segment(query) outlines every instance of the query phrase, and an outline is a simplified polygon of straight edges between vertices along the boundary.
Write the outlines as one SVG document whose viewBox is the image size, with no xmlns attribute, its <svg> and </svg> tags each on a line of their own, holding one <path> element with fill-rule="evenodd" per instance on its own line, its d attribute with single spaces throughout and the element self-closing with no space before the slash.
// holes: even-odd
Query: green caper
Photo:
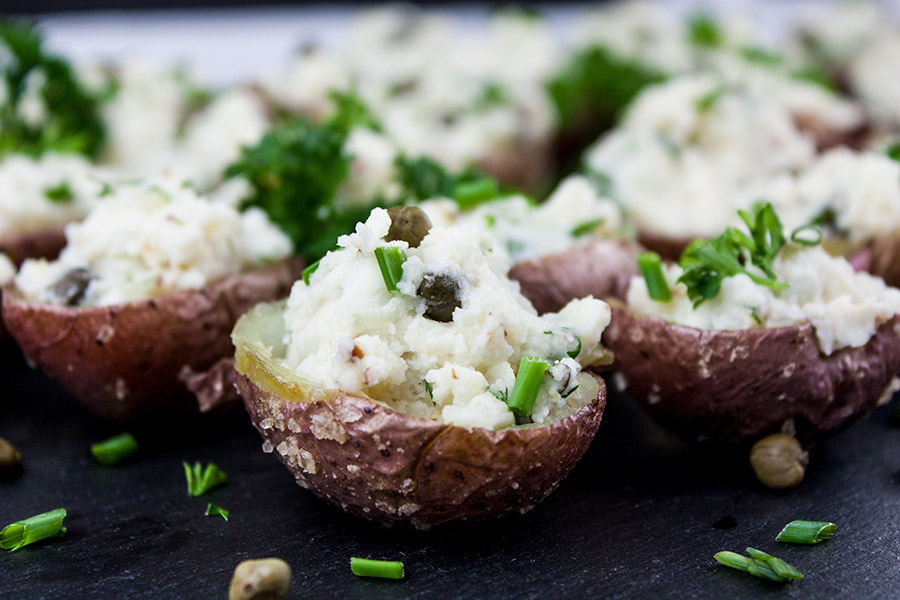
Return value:
<svg viewBox="0 0 900 600">
<path fill-rule="evenodd" d="M 453 276 L 443 273 L 433 274 L 429 273 L 425 275 L 417 290 L 417 294 L 425 300 L 426 308 L 423 316 L 432 320 L 445 323 L 452 321 L 454 309 L 462 307 L 459 284 Z"/>
<path fill-rule="evenodd" d="M 750 463 L 759 481 L 765 486 L 776 489 L 783 489 L 796 486 L 802 481 L 808 461 L 808 454 L 793 436 L 783 433 L 775 433 L 761 439 L 755 443 L 750 452 Z"/>
<path fill-rule="evenodd" d="M 229 600 L 282 600 L 287 597 L 291 582 L 291 570 L 289 565 L 280 558 L 266 558 L 264 559 L 247 560 L 238 564 L 234 572 L 229 593 Z"/>
<path fill-rule="evenodd" d="M 87 289 L 93 277 L 91 271 L 85 268 L 75 268 L 65 273 L 54 285 L 52 289 L 53 294 L 63 302 L 66 306 L 76 306 L 83 300 Z"/>
<path fill-rule="evenodd" d="M 19 475 L 22 467 L 21 454 L 11 443 L 0 437 L 0 479 L 10 479 Z"/>
<path fill-rule="evenodd" d="M 420 208 L 413 206 L 394 206 L 387 209 L 392 222 L 384 241 L 396 241 L 401 240 L 407 242 L 410 248 L 417 248 L 423 239 L 428 235 L 432 225 L 426 213 Z"/>
</svg>

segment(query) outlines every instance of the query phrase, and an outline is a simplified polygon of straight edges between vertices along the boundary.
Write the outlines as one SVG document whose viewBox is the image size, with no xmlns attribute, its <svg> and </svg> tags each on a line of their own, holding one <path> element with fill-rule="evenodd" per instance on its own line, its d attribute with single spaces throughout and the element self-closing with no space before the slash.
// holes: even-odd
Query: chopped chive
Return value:
<svg viewBox="0 0 900 600">
<path fill-rule="evenodd" d="M 590 234 L 597 228 L 604 224 L 605 219 L 599 218 L 598 219 L 590 220 L 582 223 L 574 227 L 571 232 L 571 236 L 576 238 Z"/>
<path fill-rule="evenodd" d="M 362 577 L 372 577 L 398 580 L 403 579 L 405 575 L 403 563 L 398 561 L 386 561 L 351 557 L 350 561 L 351 569 L 354 575 Z"/>
<path fill-rule="evenodd" d="M 521 417 L 530 417 L 545 373 L 548 365 L 546 361 L 540 358 L 530 357 L 522 357 L 513 388 L 509 395 L 507 403 L 515 415 Z"/>
<path fill-rule="evenodd" d="M 896 161 L 900 161 L 900 141 L 888 147 L 886 151 L 887 156 L 892 159 Z"/>
<path fill-rule="evenodd" d="M 400 248 L 393 246 L 377 247 L 374 252 L 386 286 L 389 292 L 394 293 L 398 291 L 397 284 L 401 279 L 403 274 L 402 267 L 407 258 L 405 252 Z"/>
<path fill-rule="evenodd" d="M 574 349 L 567 351 L 567 355 L 571 358 L 575 358 L 581 353 L 582 347 L 582 342 L 581 337 L 576 334 L 572 333 L 574 337 L 576 342 L 576 346 Z"/>
<path fill-rule="evenodd" d="M 67 513 L 66 509 L 57 509 L 34 516 L 27 519 L 10 524 L 0 531 L 0 549 L 11 551 L 17 550 L 24 546 L 44 539 L 61 536 L 66 532 L 66 528 L 61 525 Z"/>
<path fill-rule="evenodd" d="M 192 466 L 185 462 L 183 464 L 187 484 L 188 494 L 194 497 L 200 496 L 219 486 L 228 482 L 227 476 L 215 463 L 210 463 L 204 468 L 199 461 Z"/>
<path fill-rule="evenodd" d="M 567 391 L 566 390 L 561 396 L 562 400 L 567 398 L 577 390 L 580 386 L 580 384 L 578 384 L 573 387 Z"/>
<path fill-rule="evenodd" d="M 131 433 L 123 433 L 102 441 L 91 445 L 91 451 L 96 460 L 104 466 L 112 466 L 124 461 L 138 452 L 139 448 L 137 441 Z"/>
<path fill-rule="evenodd" d="M 751 547 L 747 547 L 746 552 L 757 562 L 763 564 L 771 570 L 777 577 L 781 581 L 790 581 L 804 578 L 802 573 L 794 567 L 783 560 Z"/>
<path fill-rule="evenodd" d="M 492 178 L 485 177 L 472 181 L 458 183 L 454 189 L 454 198 L 460 208 L 464 210 L 472 208 L 486 201 L 496 198 L 498 195 L 498 190 L 497 181 Z"/>
<path fill-rule="evenodd" d="M 208 503 L 205 513 L 206 516 L 221 516 L 226 522 L 229 519 L 230 511 L 225 509 L 218 505 L 213 503 Z"/>
<path fill-rule="evenodd" d="M 499 400 L 505 403 L 508 403 L 508 390 L 499 390 L 492 387 L 488 387 L 486 391 L 494 396 Z"/>
<path fill-rule="evenodd" d="M 796 229 L 791 233 L 790 240 L 801 245 L 810 247 L 815 246 L 821 243 L 823 237 L 821 229 L 817 225 L 809 224 Z M 814 237 L 810 239 L 804 236 L 808 233 L 811 233 Z"/>
<path fill-rule="evenodd" d="M 667 302 L 671 300 L 671 294 L 662 271 L 660 256 L 654 252 L 643 252 L 638 255 L 637 260 L 639 268 L 645 280 L 650 298 L 656 301 Z"/>
<path fill-rule="evenodd" d="M 832 537 L 836 529 L 836 524 L 828 522 L 818 522 L 810 521 L 796 520 L 787 524 L 777 536 L 775 541 L 788 543 L 807 544 L 815 544 L 828 539 Z"/>
<path fill-rule="evenodd" d="M 303 281 L 305 285 L 309 286 L 309 280 L 311 276 L 318 268 L 322 259 L 319 259 L 302 270 L 301 275 Z"/>
<path fill-rule="evenodd" d="M 74 200 L 74 195 L 67 181 L 64 181 L 53 187 L 45 188 L 44 193 L 45 197 L 52 202 L 57 203 L 68 203 Z"/>
<path fill-rule="evenodd" d="M 757 577 L 779 583 L 784 583 L 803 578 L 802 573 L 794 567 L 790 565 L 783 560 L 756 549 L 748 547 L 746 551 L 751 557 L 747 557 L 730 551 L 718 552 L 714 557 L 716 561 L 724 566 L 748 573 Z"/>
<path fill-rule="evenodd" d="M 490 214 L 485 214 L 484 217 L 487 227 L 491 228 L 495 226 L 496 222 L 496 217 Z"/>
</svg>

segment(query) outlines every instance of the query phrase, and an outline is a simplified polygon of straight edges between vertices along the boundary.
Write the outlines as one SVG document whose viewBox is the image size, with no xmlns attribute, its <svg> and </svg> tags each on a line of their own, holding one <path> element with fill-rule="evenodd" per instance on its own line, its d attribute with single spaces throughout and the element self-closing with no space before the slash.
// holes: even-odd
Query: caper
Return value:
<svg viewBox="0 0 900 600">
<path fill-rule="evenodd" d="M 428 235 L 432 225 L 426 213 L 420 208 L 413 206 L 394 206 L 387 209 L 392 222 L 384 241 L 406 241 L 411 248 L 417 248 L 423 239 Z"/>
<path fill-rule="evenodd" d="M 83 300 L 87 289 L 93 277 L 91 271 L 85 268 L 75 268 L 65 273 L 54 285 L 52 289 L 53 294 L 63 302 L 66 306 L 76 306 Z"/>
<path fill-rule="evenodd" d="M 229 594 L 229 600 L 282 600 L 287 597 L 291 582 L 291 570 L 289 565 L 280 558 L 266 558 L 264 559 L 247 560 L 237 564 L 231 583 Z"/>
<path fill-rule="evenodd" d="M 776 489 L 782 489 L 796 486 L 802 481 L 808 461 L 808 454 L 793 436 L 783 433 L 775 433 L 761 439 L 755 443 L 750 452 L 750 463 L 759 481 L 765 486 Z"/>
<path fill-rule="evenodd" d="M 462 306 L 459 285 L 456 279 L 449 274 L 439 273 L 437 274 L 426 274 L 417 290 L 417 294 L 425 300 L 426 308 L 423 316 L 432 320 L 445 323 L 452 321 L 454 310 Z"/>
<path fill-rule="evenodd" d="M 7 479 L 12 478 L 20 474 L 22 465 L 21 460 L 21 454 L 11 443 L 0 437 L 0 479 Z"/>
</svg>

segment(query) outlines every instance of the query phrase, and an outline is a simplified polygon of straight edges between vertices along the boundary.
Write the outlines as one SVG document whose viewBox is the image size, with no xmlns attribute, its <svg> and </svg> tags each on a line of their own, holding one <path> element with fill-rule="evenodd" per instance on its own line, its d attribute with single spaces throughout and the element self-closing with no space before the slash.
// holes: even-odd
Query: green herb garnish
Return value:
<svg viewBox="0 0 900 600">
<path fill-rule="evenodd" d="M 384 282 L 386 287 L 389 292 L 394 293 L 398 291 L 397 284 L 402 278 L 403 273 L 402 266 L 407 258 L 405 253 L 402 249 L 395 246 L 383 246 L 375 249 L 374 253 L 383 277 Z"/>
<path fill-rule="evenodd" d="M 310 277 L 318 268 L 322 259 L 319 259 L 314 262 L 302 270 L 301 275 L 304 284 L 308 286 Z"/>
<path fill-rule="evenodd" d="M 432 401 L 434 404 L 433 389 L 431 383 L 426 380 L 425 379 L 424 384 L 425 390 L 429 397 Z"/>
<path fill-rule="evenodd" d="M 0 549 L 14 551 L 33 543 L 45 539 L 62 536 L 67 530 L 62 524 L 67 514 L 66 509 L 57 509 L 34 516 L 27 519 L 10 524 L 0 531 Z"/>
<path fill-rule="evenodd" d="M 469 181 L 462 181 L 456 184 L 454 188 L 453 196 L 461 210 L 467 210 L 487 201 L 495 199 L 498 195 L 498 187 L 496 179 L 485 177 Z"/>
<path fill-rule="evenodd" d="M 435 160 L 427 156 L 412 158 L 400 154 L 394 161 L 397 182 L 400 186 L 401 192 L 397 202 L 413 202 L 442 197 L 447 198 L 456 198 L 457 191 L 465 192 L 464 184 L 481 182 L 489 180 L 472 167 L 457 173 L 451 173 Z"/>
<path fill-rule="evenodd" d="M 120 463 L 137 453 L 139 449 L 138 443 L 132 434 L 128 433 L 123 433 L 102 441 L 91 445 L 91 451 L 96 460 L 104 466 L 112 466 Z"/>
<path fill-rule="evenodd" d="M 684 283 L 695 308 L 704 301 L 716 297 L 720 289 L 723 279 L 743 273 L 756 283 L 776 289 L 786 289 L 786 285 L 776 281 L 773 269 L 774 259 L 786 242 L 780 221 L 770 203 L 756 203 L 751 212 L 737 211 L 750 231 L 750 236 L 731 226 L 720 236 L 712 240 L 694 240 L 682 254 L 680 262 L 683 273 L 677 282 Z M 752 265 L 765 275 L 749 272 L 746 267 Z"/>
<path fill-rule="evenodd" d="M 44 190 L 45 197 L 52 202 L 59 203 L 68 203 L 74 200 L 74 195 L 68 183 L 64 181 L 56 186 L 51 187 Z"/>
<path fill-rule="evenodd" d="M 671 293 L 662 270 L 660 256 L 654 252 L 643 252 L 638 255 L 637 259 L 638 265 L 646 284 L 649 297 L 655 301 L 666 302 L 671 301 Z"/>
<path fill-rule="evenodd" d="M 727 551 L 717 553 L 714 557 L 718 563 L 731 568 L 745 572 L 760 578 L 779 583 L 784 583 L 804 578 L 802 574 L 795 568 L 784 561 L 761 551 L 748 547 L 746 551 L 750 557 Z"/>
<path fill-rule="evenodd" d="M 534 405 L 545 373 L 548 365 L 544 359 L 533 357 L 522 357 L 520 363 L 513 388 L 509 395 L 507 402 L 510 409 L 518 418 L 530 418 L 532 414 Z"/>
<path fill-rule="evenodd" d="M 105 127 L 100 114 L 100 99 L 82 87 L 68 61 L 45 50 L 41 33 L 34 24 L 5 20 L 0 22 L 0 51 L 4 56 L 0 69 L 0 75 L 6 88 L 0 108 L 0 155 L 15 152 L 36 156 L 48 150 L 77 153 L 95 157 L 99 155 L 105 138 Z M 38 124 L 23 117 L 21 108 L 34 76 L 42 79 L 37 94 L 43 106 L 43 113 Z"/>
<path fill-rule="evenodd" d="M 688 21 L 688 40 L 692 45 L 703 48 L 717 48 L 722 46 L 724 42 L 724 34 L 719 24 L 711 15 L 705 14 L 697 14 Z"/>
<path fill-rule="evenodd" d="M 796 520 L 786 525 L 776 538 L 776 541 L 780 542 L 802 544 L 816 544 L 827 539 L 831 538 L 836 530 L 836 524 L 828 522 L 819 522 Z"/>
<path fill-rule="evenodd" d="M 575 348 L 570 350 L 566 353 L 569 357 L 574 359 L 581 353 L 582 347 L 582 341 L 580 336 L 567 329 L 566 331 L 574 337 L 576 343 Z"/>
<path fill-rule="evenodd" d="M 508 404 L 508 390 L 504 389 L 505 390 L 499 390 L 492 387 L 487 387 L 486 391 L 491 394 L 499 400 L 503 402 Z"/>
<path fill-rule="evenodd" d="M 351 557 L 350 562 L 351 570 L 354 575 L 362 577 L 370 577 L 399 580 L 404 578 L 404 566 L 402 562 L 396 561 L 386 561 Z"/>
<path fill-rule="evenodd" d="M 201 496 L 213 489 L 228 482 L 227 476 L 215 463 L 210 463 L 204 468 L 199 461 L 192 466 L 185 462 L 183 464 L 187 485 L 188 495 L 194 497 Z"/>
<path fill-rule="evenodd" d="M 496 82 L 488 82 L 483 87 L 481 93 L 475 100 L 473 104 L 473 109 L 477 112 L 486 112 L 492 109 L 509 104 L 510 100 L 509 96 L 505 88 L 500 84 Z"/>
<path fill-rule="evenodd" d="M 900 141 L 888 147 L 886 151 L 886 155 L 890 158 L 896 161 L 900 162 Z"/>
<path fill-rule="evenodd" d="M 757 46 L 746 46 L 740 49 L 741 54 L 746 61 L 760 65 L 773 67 L 782 64 L 785 58 L 781 55 L 767 50 Z"/>
<path fill-rule="evenodd" d="M 820 244 L 823 238 L 823 235 L 820 227 L 816 225 L 806 225 L 796 228 L 791 234 L 790 239 L 795 243 L 805 246 L 811 247 Z M 805 237 L 810 233 L 813 237 L 811 238 Z"/>
<path fill-rule="evenodd" d="M 218 505 L 213 503 L 208 503 L 207 508 L 206 506 L 205 516 L 221 516 L 226 522 L 229 519 L 230 511 L 225 509 Z"/>
<path fill-rule="evenodd" d="M 726 86 L 722 85 L 717 87 L 697 100 L 696 106 L 699 113 L 705 113 L 712 109 L 715 105 L 723 96 L 729 92 L 730 88 Z"/>
<path fill-rule="evenodd" d="M 598 218 L 581 223 L 574 227 L 571 232 L 571 236 L 575 238 L 584 236 L 593 233 L 596 229 L 604 224 L 605 219 L 601 218 Z"/>
</svg>

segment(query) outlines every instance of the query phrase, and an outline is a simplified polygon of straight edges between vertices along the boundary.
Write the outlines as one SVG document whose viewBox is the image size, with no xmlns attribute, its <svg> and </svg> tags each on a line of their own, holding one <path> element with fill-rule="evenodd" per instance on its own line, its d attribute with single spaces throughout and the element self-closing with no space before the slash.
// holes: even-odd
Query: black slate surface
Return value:
<svg viewBox="0 0 900 600">
<path fill-rule="evenodd" d="M 200 427 L 154 426 L 137 432 L 143 451 L 132 463 L 104 469 L 89 456 L 89 444 L 119 431 L 84 414 L 52 383 L 28 369 L 16 354 L 6 351 L 0 362 L 0 435 L 15 443 L 25 458 L 23 477 L 0 485 L 0 526 L 58 507 L 68 509 L 65 537 L 0 555 L 0 598 L 226 598 L 233 567 L 242 559 L 278 555 L 293 567 L 292 598 L 588 598 L 857 598 L 900 597 L 900 431 L 893 422 L 894 405 L 880 408 L 863 424 L 815 448 L 805 482 L 789 493 L 774 493 L 758 486 L 742 457 L 689 448 L 655 426 L 625 397 L 612 395 L 598 438 L 568 479 L 544 502 L 528 514 L 492 523 L 420 531 L 374 525 L 343 514 L 301 489 L 274 456 L 261 452 L 261 440 L 242 411 Z M 712 555 L 721 549 L 740 551 L 750 545 L 782 557 L 806 574 L 806 579 L 786 586 L 773 585 L 715 565 Z M 796 518 L 834 521 L 839 527 L 833 539 L 814 547 L 779 545 L 773 539 L 783 525 Z M 181 460 L 214 461 L 228 473 L 231 483 L 202 498 L 187 497 Z M 349 556 L 403 560 L 408 577 L 402 582 L 357 579 L 349 571 Z M 202 515 L 208 501 L 232 510 L 230 522 Z"/>
</svg>

